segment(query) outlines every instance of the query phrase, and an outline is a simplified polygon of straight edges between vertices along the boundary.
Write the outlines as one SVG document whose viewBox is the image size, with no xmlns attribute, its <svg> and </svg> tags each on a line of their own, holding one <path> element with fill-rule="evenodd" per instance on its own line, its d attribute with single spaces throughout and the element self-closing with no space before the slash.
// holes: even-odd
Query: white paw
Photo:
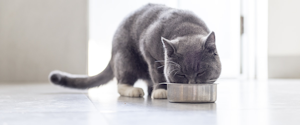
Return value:
<svg viewBox="0 0 300 125">
<path fill-rule="evenodd" d="M 144 95 L 143 89 L 142 88 L 132 87 L 133 88 L 129 89 L 125 92 L 125 96 L 132 97 L 143 97 Z"/>
<path fill-rule="evenodd" d="M 124 96 L 133 97 L 142 97 L 144 96 L 144 92 L 142 88 L 134 87 L 126 85 L 119 85 L 118 87 L 118 91 L 120 95 Z"/>
<path fill-rule="evenodd" d="M 167 90 L 163 89 L 156 89 L 158 90 L 154 90 L 152 94 L 152 98 L 157 99 L 166 99 L 167 97 Z"/>
</svg>

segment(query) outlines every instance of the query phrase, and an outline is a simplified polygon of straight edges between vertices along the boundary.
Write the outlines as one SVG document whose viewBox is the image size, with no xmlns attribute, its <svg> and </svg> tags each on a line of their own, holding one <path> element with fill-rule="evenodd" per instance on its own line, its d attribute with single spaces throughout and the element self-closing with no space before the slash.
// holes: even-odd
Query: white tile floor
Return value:
<svg viewBox="0 0 300 125">
<path fill-rule="evenodd" d="M 187 125 L 191 124 L 220 125 L 283 125 L 300 125 L 300 80 L 279 80 L 257 81 L 221 80 L 219 80 L 218 91 L 218 98 L 216 103 L 200 103 L 196 104 L 180 103 L 170 103 L 166 100 L 153 100 L 146 96 L 143 98 L 136 98 L 120 97 L 117 93 L 115 80 L 107 85 L 88 90 L 76 90 L 64 88 L 47 83 L 17 84 L 0 84 L 0 125 L 95 125 L 115 125 L 119 124 L 124 125 L 138 125 L 145 124 L 153 125 L 168 124 L 172 125 L 181 124 Z M 145 88 L 144 83 L 140 82 L 136 85 Z"/>
</svg>

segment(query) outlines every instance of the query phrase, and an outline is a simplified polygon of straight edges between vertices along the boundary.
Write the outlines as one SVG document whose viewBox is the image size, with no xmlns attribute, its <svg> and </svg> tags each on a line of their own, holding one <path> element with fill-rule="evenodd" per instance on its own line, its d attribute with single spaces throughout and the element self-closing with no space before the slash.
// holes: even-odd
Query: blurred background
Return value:
<svg viewBox="0 0 300 125">
<path fill-rule="evenodd" d="M 300 28 L 300 17 L 297 13 L 300 9 L 297 5 L 299 5 L 300 1 L 296 0 L 128 0 L 124 1 L 118 0 L 111 0 L 107 1 L 101 0 L 0 0 L 0 83 L 29 82 L 48 82 L 48 73 L 55 69 L 77 74 L 86 74 L 93 75 L 98 73 L 104 69 L 108 63 L 110 56 L 112 37 L 120 22 L 127 16 L 138 8 L 148 3 L 154 3 L 163 4 L 175 8 L 193 11 L 197 15 L 204 20 L 210 29 L 216 33 L 217 46 L 221 59 L 223 70 L 220 79 L 296 79 L 300 78 L 300 42 L 297 36 Z"/>
</svg>

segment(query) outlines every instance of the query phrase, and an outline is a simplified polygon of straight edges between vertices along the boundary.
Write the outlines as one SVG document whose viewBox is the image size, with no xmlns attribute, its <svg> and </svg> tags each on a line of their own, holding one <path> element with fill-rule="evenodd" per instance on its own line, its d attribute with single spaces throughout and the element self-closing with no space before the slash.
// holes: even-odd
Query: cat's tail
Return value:
<svg viewBox="0 0 300 125">
<path fill-rule="evenodd" d="M 111 67 L 109 63 L 108 66 L 102 72 L 97 75 L 93 76 L 75 75 L 59 71 L 53 71 L 49 74 L 49 78 L 52 83 L 66 87 L 73 88 L 81 89 L 85 89 L 99 86 L 105 84 L 110 81 L 114 77 L 112 68 Z"/>
</svg>

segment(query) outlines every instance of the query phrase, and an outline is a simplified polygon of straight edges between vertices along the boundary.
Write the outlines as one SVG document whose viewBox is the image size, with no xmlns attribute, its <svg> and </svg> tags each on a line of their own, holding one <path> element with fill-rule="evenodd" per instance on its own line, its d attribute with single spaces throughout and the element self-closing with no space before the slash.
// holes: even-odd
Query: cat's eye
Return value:
<svg viewBox="0 0 300 125">
<path fill-rule="evenodd" d="M 216 51 L 212 50 L 209 50 L 207 51 L 215 56 L 217 56 L 218 55 Z"/>
</svg>

